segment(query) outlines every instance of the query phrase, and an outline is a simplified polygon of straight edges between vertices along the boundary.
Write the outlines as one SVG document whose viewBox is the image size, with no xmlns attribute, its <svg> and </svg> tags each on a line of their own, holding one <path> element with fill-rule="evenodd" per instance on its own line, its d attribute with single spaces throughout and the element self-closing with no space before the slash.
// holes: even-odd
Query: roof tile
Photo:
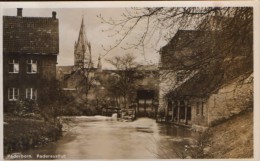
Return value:
<svg viewBox="0 0 260 161">
<path fill-rule="evenodd" d="M 7 16 L 3 16 L 3 52 L 10 52 L 33 53 L 38 53 L 57 54 L 59 51 L 59 36 L 58 23 L 58 19 L 41 17 L 25 17 Z"/>
</svg>

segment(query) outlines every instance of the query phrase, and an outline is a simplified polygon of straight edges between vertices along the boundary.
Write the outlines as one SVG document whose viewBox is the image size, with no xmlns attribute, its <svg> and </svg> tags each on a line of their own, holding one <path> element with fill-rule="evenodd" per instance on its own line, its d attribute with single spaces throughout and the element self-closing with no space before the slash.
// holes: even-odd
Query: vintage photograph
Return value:
<svg viewBox="0 0 260 161">
<path fill-rule="evenodd" d="M 130 7 L 32 8 L 28 7 L 4 8 L 2 17 L 3 51 L 2 55 L 3 69 L 3 155 L 5 160 L 31 160 L 123 159 L 254 159 L 254 85 L 254 70 L 253 29 L 254 7 L 250 6 L 230 7 L 184 7 L 175 6 L 165 7 Z"/>
</svg>

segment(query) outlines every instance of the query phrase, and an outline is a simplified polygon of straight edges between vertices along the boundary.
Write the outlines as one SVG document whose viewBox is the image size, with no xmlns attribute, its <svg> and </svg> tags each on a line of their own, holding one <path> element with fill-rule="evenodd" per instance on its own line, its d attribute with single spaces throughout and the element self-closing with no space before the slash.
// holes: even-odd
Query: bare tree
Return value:
<svg viewBox="0 0 260 161">
<path fill-rule="evenodd" d="M 88 60 L 85 58 L 86 48 L 84 43 L 82 46 L 80 58 L 80 59 L 77 60 L 77 63 L 75 63 L 73 71 L 68 75 L 63 78 L 66 82 L 68 87 L 71 87 L 76 89 L 76 93 L 73 93 L 74 101 L 68 102 L 65 106 L 69 108 L 69 107 L 74 106 L 78 106 L 78 104 L 80 104 L 79 109 L 81 112 L 86 113 L 91 112 L 92 108 L 95 108 L 91 106 L 88 105 L 92 102 L 89 101 L 90 91 L 96 87 L 97 77 L 96 79 L 95 73 L 95 69 L 93 68 L 93 64 L 91 60 L 92 59 Z M 91 50 L 88 51 L 91 52 Z"/>
<path fill-rule="evenodd" d="M 157 46 L 158 42 L 164 40 L 168 42 L 169 48 L 164 50 L 164 48 L 156 49 L 161 55 L 161 69 L 165 69 L 163 76 L 169 77 L 172 70 L 185 70 L 187 73 L 197 71 L 201 71 L 209 74 L 213 76 L 217 76 L 221 75 L 223 81 L 229 80 L 244 74 L 246 79 L 253 71 L 253 7 L 155 7 L 153 8 L 126 8 L 120 20 L 107 19 L 99 15 L 100 19 L 111 26 L 107 31 L 113 32 L 112 36 L 117 36 L 114 44 L 105 49 L 108 53 L 120 46 L 124 49 L 138 48 L 143 49 L 148 46 Z M 135 36 L 135 41 L 128 42 L 128 37 Z M 219 83 L 223 83 L 221 80 Z"/>
<path fill-rule="evenodd" d="M 201 33 L 197 33 L 196 37 L 200 34 L 211 42 L 207 44 L 213 50 L 217 52 L 208 53 L 209 49 L 202 51 L 198 50 L 205 47 L 205 43 L 200 43 L 194 44 L 194 50 L 199 49 L 193 52 L 197 54 L 185 58 L 193 60 L 195 58 L 201 61 L 195 61 L 198 63 L 183 66 L 188 69 L 191 69 L 204 67 L 209 64 L 214 60 L 223 62 L 224 58 L 229 57 L 231 60 L 240 55 L 246 55 L 248 61 L 253 59 L 253 51 L 252 47 L 253 41 L 252 37 L 253 33 L 253 7 L 177 7 L 160 7 L 158 8 L 135 8 L 125 9 L 125 11 L 122 15 L 122 19 L 119 20 L 107 19 L 99 15 L 102 21 L 103 22 L 108 24 L 112 27 L 107 30 L 114 33 L 110 34 L 117 37 L 113 45 L 108 48 L 105 48 L 108 53 L 121 45 L 124 49 L 135 48 L 143 48 L 152 43 L 150 39 L 158 39 L 153 43 L 157 43 L 163 39 L 169 42 L 178 30 L 189 29 L 201 31 Z M 135 35 L 135 42 L 125 42 L 129 36 Z M 183 47 L 190 44 L 188 43 L 184 43 Z M 156 44 L 151 45 L 155 46 Z"/>
<path fill-rule="evenodd" d="M 132 95 L 135 91 L 136 87 L 135 82 L 140 76 L 137 74 L 137 70 L 135 69 L 139 66 L 138 65 L 135 61 L 135 57 L 134 56 L 130 54 L 126 54 L 126 55 L 119 57 L 121 56 L 116 56 L 112 59 L 108 59 L 107 61 L 114 66 L 117 70 L 114 71 L 114 75 L 111 78 L 110 84 L 108 88 L 115 96 L 120 97 L 120 95 L 123 99 L 124 108 L 127 108 L 129 101 L 130 100 L 131 100 L 133 96 Z"/>
</svg>

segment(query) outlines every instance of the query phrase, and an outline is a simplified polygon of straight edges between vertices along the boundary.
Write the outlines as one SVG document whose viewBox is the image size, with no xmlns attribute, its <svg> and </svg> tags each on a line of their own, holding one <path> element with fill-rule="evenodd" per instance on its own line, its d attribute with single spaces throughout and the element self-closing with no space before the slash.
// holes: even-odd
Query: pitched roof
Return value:
<svg viewBox="0 0 260 161">
<path fill-rule="evenodd" d="M 73 72 L 74 66 L 56 66 L 56 73 L 60 73 L 61 72 L 64 74 L 71 74 L 72 70 Z"/>
<path fill-rule="evenodd" d="M 226 86 L 232 85 L 232 84 L 237 86 L 239 85 L 252 83 L 253 81 L 253 72 L 250 72 L 239 75 L 233 78 L 225 79 L 223 78 L 225 77 L 223 72 L 219 72 L 218 74 L 215 74 L 207 72 L 198 72 L 195 76 L 185 82 L 180 86 L 167 94 L 166 97 L 171 98 L 183 98 L 187 96 L 189 97 L 202 98 L 206 98 L 210 96 L 212 94 L 217 92 L 222 89 Z"/>
<path fill-rule="evenodd" d="M 204 31 L 196 30 L 178 30 L 174 37 L 170 40 L 168 44 L 161 48 L 160 52 L 161 58 L 161 64 L 160 64 L 162 68 L 173 68 L 193 65 L 194 63 L 202 57 L 208 55 L 208 54 L 210 50 L 213 39 L 212 34 L 213 36 L 213 32 Z"/>
<path fill-rule="evenodd" d="M 137 67 L 137 70 L 144 71 L 157 71 L 158 69 L 158 65 L 141 65 Z"/>
<path fill-rule="evenodd" d="M 54 54 L 58 54 L 59 50 L 59 36 L 58 23 L 58 19 L 54 18 L 36 17 L 31 17 L 9 16 L 3 16 L 3 51 L 6 52 L 35 53 Z"/>
<path fill-rule="evenodd" d="M 181 97 L 185 96 L 200 97 L 205 97 L 209 96 L 213 92 L 219 89 L 220 87 L 223 83 L 223 73 L 221 72 L 217 73 L 219 74 L 215 74 L 204 72 L 198 72 L 197 74 L 190 79 L 185 82 L 180 86 L 173 91 L 169 92 L 168 95 L 168 96 L 173 97 Z"/>
</svg>

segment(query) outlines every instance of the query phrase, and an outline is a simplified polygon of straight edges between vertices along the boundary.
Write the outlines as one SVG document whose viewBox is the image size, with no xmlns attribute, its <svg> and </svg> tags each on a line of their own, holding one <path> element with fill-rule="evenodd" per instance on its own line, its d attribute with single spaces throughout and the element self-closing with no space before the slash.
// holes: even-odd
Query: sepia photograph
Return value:
<svg viewBox="0 0 260 161">
<path fill-rule="evenodd" d="M 184 3 L 165 5 L 144 3 L 144 5 L 111 5 L 107 6 L 75 3 L 76 7 L 67 2 L 64 7 L 57 5 L 52 6 L 45 3 L 37 3 L 33 5 L 15 5 L 2 8 L 2 72 L 3 86 L 2 90 L 3 156 L 4 160 L 46 160 L 141 159 L 151 160 L 162 159 L 255 159 L 254 120 L 254 51 L 254 21 L 256 8 L 252 5 L 223 5 L 191 6 Z"/>
</svg>

